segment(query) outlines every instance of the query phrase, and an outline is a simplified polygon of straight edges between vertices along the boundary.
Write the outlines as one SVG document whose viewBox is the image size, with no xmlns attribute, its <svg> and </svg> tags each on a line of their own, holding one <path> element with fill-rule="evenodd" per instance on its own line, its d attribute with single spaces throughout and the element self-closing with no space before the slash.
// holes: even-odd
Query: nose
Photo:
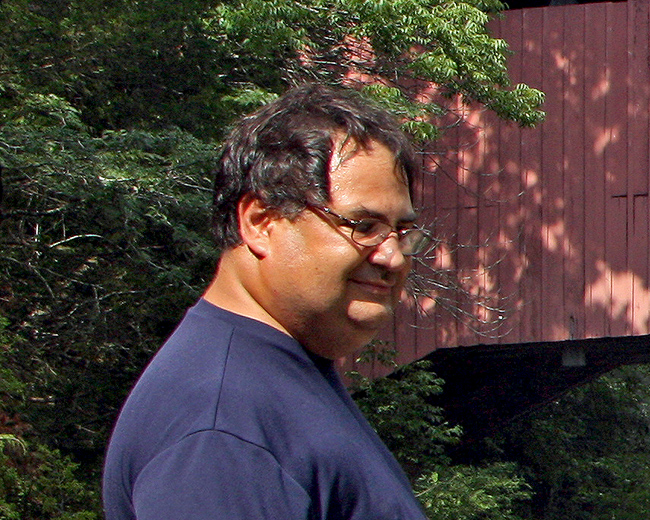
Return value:
<svg viewBox="0 0 650 520">
<path fill-rule="evenodd" d="M 375 247 L 367 259 L 375 265 L 379 265 L 391 271 L 400 271 L 406 268 L 410 267 L 411 259 L 403 254 L 400 246 L 396 232 L 391 232 L 382 242 Z"/>
</svg>

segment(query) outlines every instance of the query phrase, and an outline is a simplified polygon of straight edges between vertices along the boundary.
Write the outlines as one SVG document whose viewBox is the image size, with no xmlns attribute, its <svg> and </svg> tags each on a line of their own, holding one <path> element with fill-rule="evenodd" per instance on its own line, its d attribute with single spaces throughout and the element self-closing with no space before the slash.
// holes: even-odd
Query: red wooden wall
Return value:
<svg viewBox="0 0 650 520">
<path fill-rule="evenodd" d="M 650 227 L 648 184 L 650 165 L 650 30 L 650 0 L 631 0 L 627 2 L 587 4 L 513 10 L 491 26 L 495 35 L 506 40 L 514 53 L 508 63 L 513 83 L 522 82 L 546 92 L 546 122 L 534 129 L 521 129 L 479 109 L 456 106 L 464 121 L 448 131 L 445 140 L 432 144 L 426 158 L 430 171 L 420 182 L 418 204 L 423 208 L 423 218 L 443 240 L 428 262 L 459 288 L 431 290 L 432 298 L 419 301 L 428 314 L 416 311 L 412 302 L 401 309 L 387 338 L 397 343 L 400 363 L 412 361 L 440 348 L 479 345 L 497 345 L 644 334 L 650 333 L 649 245 Z M 445 306 L 458 310 L 450 314 Z"/>
</svg>

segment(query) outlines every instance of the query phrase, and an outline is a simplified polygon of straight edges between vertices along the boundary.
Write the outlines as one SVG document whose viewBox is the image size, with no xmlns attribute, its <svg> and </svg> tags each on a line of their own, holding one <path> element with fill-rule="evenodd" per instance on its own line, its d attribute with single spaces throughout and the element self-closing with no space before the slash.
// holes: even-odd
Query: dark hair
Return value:
<svg viewBox="0 0 650 520">
<path fill-rule="evenodd" d="M 213 208 L 213 230 L 218 244 L 223 247 L 232 247 L 240 243 L 237 209 L 238 202 L 246 193 L 252 193 L 270 207 L 278 208 L 285 216 L 295 216 L 305 209 L 307 203 L 328 203 L 330 194 L 329 179 L 330 162 L 337 135 L 343 135 L 352 140 L 361 147 L 367 147 L 372 140 L 383 144 L 393 152 L 410 188 L 418 168 L 418 163 L 409 139 L 389 113 L 365 100 L 355 91 L 348 89 L 336 89 L 311 83 L 294 89 L 239 122 L 225 141 L 215 172 Z"/>
</svg>

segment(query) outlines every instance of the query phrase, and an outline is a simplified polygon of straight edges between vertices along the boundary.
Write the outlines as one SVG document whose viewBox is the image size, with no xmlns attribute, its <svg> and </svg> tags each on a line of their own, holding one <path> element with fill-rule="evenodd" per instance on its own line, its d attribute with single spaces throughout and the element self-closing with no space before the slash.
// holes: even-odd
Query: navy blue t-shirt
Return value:
<svg viewBox="0 0 650 520">
<path fill-rule="evenodd" d="M 116 425 L 107 454 L 104 475 L 104 500 L 107 520 L 252 520 L 331 519 L 382 520 L 387 519 L 424 520 L 424 515 L 400 467 L 358 410 L 338 377 L 331 362 L 308 354 L 294 339 L 260 322 L 228 312 L 200 299 L 146 369 L 125 404 Z"/>
</svg>

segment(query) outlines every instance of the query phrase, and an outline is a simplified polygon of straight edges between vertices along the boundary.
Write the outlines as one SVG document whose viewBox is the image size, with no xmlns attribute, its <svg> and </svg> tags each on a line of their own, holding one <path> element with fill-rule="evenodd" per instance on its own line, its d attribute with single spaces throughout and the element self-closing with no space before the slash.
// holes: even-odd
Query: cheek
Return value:
<svg viewBox="0 0 650 520">
<path fill-rule="evenodd" d="M 305 265 L 312 271 L 315 281 L 318 279 L 329 279 L 333 285 L 339 282 L 347 280 L 351 272 L 363 263 L 363 259 L 355 248 L 346 242 L 340 243 L 333 243 L 329 241 L 321 239 L 311 245 L 307 244 L 307 249 L 304 250 Z"/>
<path fill-rule="evenodd" d="M 347 290 L 347 281 L 353 271 L 363 264 L 365 259 L 361 253 L 345 239 L 338 235 L 332 236 L 331 228 L 326 228 L 326 233 L 318 230 L 310 230 L 285 234 L 283 242 L 278 251 L 283 259 L 283 264 L 280 269 L 287 284 L 299 287 L 305 297 L 310 299 L 319 298 L 325 298 L 330 301 L 345 298 Z"/>
<path fill-rule="evenodd" d="M 341 256 L 333 256 L 330 254 L 315 258 L 315 262 L 310 265 L 303 273 L 307 277 L 309 282 L 315 290 L 331 299 L 337 300 L 345 297 L 348 289 L 347 285 L 350 274 L 353 268 L 348 262 L 343 262 Z"/>
<path fill-rule="evenodd" d="M 295 288 L 297 297 L 310 300 L 325 299 L 330 300 L 334 299 L 341 293 L 343 284 L 348 275 L 346 270 L 341 263 L 341 253 L 329 247 L 319 248 L 301 244 L 292 244 L 285 250 L 284 261 L 281 266 L 277 266 L 277 275 L 281 276 L 288 288 Z"/>
</svg>

